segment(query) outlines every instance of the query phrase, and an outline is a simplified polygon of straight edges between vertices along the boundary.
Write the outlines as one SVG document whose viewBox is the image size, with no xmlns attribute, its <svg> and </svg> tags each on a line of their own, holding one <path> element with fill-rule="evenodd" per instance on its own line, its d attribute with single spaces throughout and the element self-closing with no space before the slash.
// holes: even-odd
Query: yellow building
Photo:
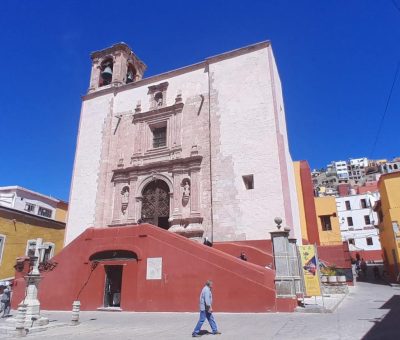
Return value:
<svg viewBox="0 0 400 340">
<path fill-rule="evenodd" d="M 378 183 L 378 188 L 380 193 L 381 199 L 375 206 L 374 209 L 378 213 L 379 221 L 379 235 L 384 257 L 385 266 L 392 280 L 397 280 L 400 270 L 399 264 L 400 262 L 400 233 L 399 229 L 400 219 L 400 172 L 386 174 L 381 176 Z"/>
<path fill-rule="evenodd" d="M 342 245 L 342 240 L 339 221 L 337 211 L 336 201 L 335 197 L 331 196 L 325 196 L 323 197 L 315 197 L 315 207 L 316 211 L 318 228 L 319 239 L 321 245 Z"/>
<path fill-rule="evenodd" d="M 309 164 L 305 161 L 294 162 L 294 169 L 297 193 L 302 239 L 312 244 L 325 245 L 342 245 L 342 241 L 335 197 L 329 196 L 315 197 Z"/>
<path fill-rule="evenodd" d="M 65 227 L 65 223 L 34 215 L 24 212 L 0 206 L 0 280 L 8 279 L 13 277 L 15 272 L 14 267 L 17 257 L 34 255 L 37 239 L 41 238 L 44 245 L 48 247 L 44 252 L 44 260 L 48 259 L 55 255 L 63 248 L 63 244 Z"/>
</svg>

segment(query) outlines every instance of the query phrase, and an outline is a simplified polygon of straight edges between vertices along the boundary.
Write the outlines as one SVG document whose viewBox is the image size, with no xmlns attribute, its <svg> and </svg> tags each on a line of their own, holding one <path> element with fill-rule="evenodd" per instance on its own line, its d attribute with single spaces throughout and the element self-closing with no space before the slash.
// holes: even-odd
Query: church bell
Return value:
<svg viewBox="0 0 400 340">
<path fill-rule="evenodd" d="M 111 81 L 112 77 L 112 70 L 110 66 L 106 66 L 102 72 L 101 75 L 103 79 L 107 81 Z"/>
</svg>

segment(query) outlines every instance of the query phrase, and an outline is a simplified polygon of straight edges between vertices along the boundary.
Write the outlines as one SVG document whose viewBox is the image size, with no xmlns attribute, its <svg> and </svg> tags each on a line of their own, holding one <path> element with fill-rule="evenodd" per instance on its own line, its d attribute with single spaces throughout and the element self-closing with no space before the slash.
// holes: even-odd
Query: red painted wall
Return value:
<svg viewBox="0 0 400 340">
<path fill-rule="evenodd" d="M 368 251 L 363 250 L 359 251 L 351 251 L 350 254 L 353 259 L 356 259 L 356 255 L 359 254 L 360 256 L 360 258 L 364 258 L 365 261 L 369 261 L 382 262 L 383 260 L 382 251 L 380 250 L 372 250 Z"/>
<path fill-rule="evenodd" d="M 217 249 L 238 258 L 242 251 L 245 252 L 248 262 L 264 267 L 273 265 L 272 246 L 271 240 L 257 240 L 253 241 L 246 241 L 224 242 L 214 242 L 213 248 Z"/>
<path fill-rule="evenodd" d="M 351 268 L 351 258 L 350 253 L 347 242 L 343 242 L 343 245 L 327 246 L 318 246 L 317 249 L 319 258 L 327 265 L 334 265 L 339 268 Z"/>
<path fill-rule="evenodd" d="M 198 311 L 199 292 L 208 278 L 214 280 L 214 307 L 215 311 L 239 312 L 293 311 L 297 302 L 292 299 L 280 299 L 277 304 L 274 282 L 275 271 L 241 260 L 223 252 L 197 243 L 180 236 L 150 225 L 108 228 L 91 228 L 87 230 L 55 256 L 52 260 L 59 264 L 53 271 L 42 273 L 43 278 L 40 284 L 39 295 L 42 310 L 71 310 L 73 301 L 77 298 L 78 293 L 87 281 L 79 298 L 82 310 L 94 310 L 103 306 L 103 299 L 105 280 L 104 264 L 124 264 L 122 280 L 121 309 L 128 311 Z M 137 254 L 138 260 L 125 260 L 101 262 L 91 274 L 91 263 L 88 258 L 93 254 L 105 250 L 130 250 Z M 162 280 L 146 280 L 146 266 L 148 257 L 163 257 Z M 14 288 L 13 308 L 22 300 L 25 288 L 25 284 L 21 273 L 17 273 Z"/>
<path fill-rule="evenodd" d="M 305 215 L 307 226 L 307 236 L 310 244 L 320 244 L 318 228 L 316 211 L 314 197 L 314 191 L 312 182 L 311 171 L 307 161 L 302 160 L 304 161 L 300 161 L 300 177 L 302 186 L 303 200 L 304 205 Z"/>
</svg>

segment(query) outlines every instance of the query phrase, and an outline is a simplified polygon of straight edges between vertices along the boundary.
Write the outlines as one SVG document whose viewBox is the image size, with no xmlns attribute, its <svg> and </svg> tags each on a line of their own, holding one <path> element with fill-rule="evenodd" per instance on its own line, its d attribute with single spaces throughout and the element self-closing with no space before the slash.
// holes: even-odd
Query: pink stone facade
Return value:
<svg viewBox="0 0 400 340">
<path fill-rule="evenodd" d="M 87 228 L 142 223 L 155 216 L 164 229 L 195 239 L 207 238 L 217 241 L 253 240 L 269 238 L 269 233 L 274 227 L 273 218 L 280 215 L 296 236 L 299 225 L 292 164 L 288 147 L 284 110 L 280 83 L 269 42 L 263 42 L 210 58 L 200 63 L 153 77 L 142 79 L 145 66 L 124 43 L 92 54 L 93 65 L 89 92 L 83 99 L 79 132 L 71 191 L 69 216 L 66 234 L 67 244 Z M 113 60 L 111 81 L 103 86 L 100 79 L 105 71 L 104 60 Z M 126 73 L 130 67 L 135 67 L 135 80 L 127 84 Z M 246 187 L 243 176 L 251 176 L 254 188 Z"/>
</svg>

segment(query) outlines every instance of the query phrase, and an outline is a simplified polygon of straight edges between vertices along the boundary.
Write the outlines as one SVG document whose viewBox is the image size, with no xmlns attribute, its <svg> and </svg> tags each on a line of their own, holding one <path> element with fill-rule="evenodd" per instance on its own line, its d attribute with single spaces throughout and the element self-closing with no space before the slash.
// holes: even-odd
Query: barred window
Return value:
<svg viewBox="0 0 400 340">
<path fill-rule="evenodd" d="M 161 147 L 166 146 L 167 129 L 165 125 L 164 127 L 161 127 L 152 129 L 153 135 L 153 148 L 157 148 Z"/>
</svg>

